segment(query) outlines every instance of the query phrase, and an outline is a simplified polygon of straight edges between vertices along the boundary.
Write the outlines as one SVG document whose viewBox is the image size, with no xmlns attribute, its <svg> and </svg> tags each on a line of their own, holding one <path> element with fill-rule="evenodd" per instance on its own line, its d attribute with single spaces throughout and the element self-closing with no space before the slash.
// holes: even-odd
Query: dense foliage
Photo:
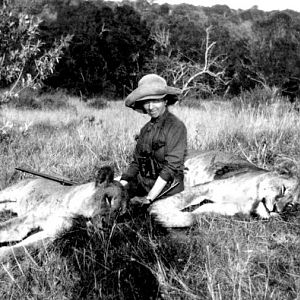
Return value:
<svg viewBox="0 0 300 300">
<path fill-rule="evenodd" d="M 55 22 L 49 20 L 45 22 L 42 28 L 43 35 L 49 40 L 55 36 L 70 33 L 74 34 L 74 38 L 68 52 L 63 61 L 59 66 L 55 75 L 46 83 L 52 86 L 59 87 L 64 87 L 71 90 L 85 94 L 96 93 L 102 93 L 111 89 L 111 87 L 116 94 L 121 95 L 125 93 L 124 89 L 132 87 L 132 81 L 143 64 L 150 52 L 149 30 L 138 14 L 129 6 L 125 5 L 112 9 L 106 6 L 98 7 L 88 2 L 84 2 L 75 7 L 63 5 L 57 12 L 57 18 Z"/>
<path fill-rule="evenodd" d="M 247 10 L 234 10 L 225 5 L 216 5 L 212 7 L 206 7 L 183 4 L 177 5 L 157 4 L 153 1 L 143 0 L 117 2 L 98 0 L 82 1 L 45 0 L 27 1 L 15 0 L 9 7 L 16 17 L 18 11 L 25 11 L 31 15 L 39 16 L 43 21 L 39 26 L 41 41 L 48 44 L 63 35 L 73 34 L 73 40 L 53 75 L 43 82 L 50 87 L 62 87 L 74 93 L 84 95 L 105 94 L 122 97 L 135 87 L 140 77 L 147 72 L 156 72 L 166 77 L 169 82 L 180 87 L 189 86 L 186 92 L 202 97 L 208 96 L 212 93 L 229 96 L 239 95 L 242 91 L 253 89 L 256 85 L 275 86 L 284 94 L 294 100 L 299 95 L 300 61 L 300 14 L 292 10 L 265 12 L 260 10 L 255 6 Z M 11 48 L 1 43 L 1 54 Z M 7 86 L 7 78 L 1 78 L 0 86 Z M 210 28 L 208 37 L 206 31 Z M 18 39 L 15 43 L 22 43 Z M 1 31 L 1 36 L 6 33 Z"/>
<path fill-rule="evenodd" d="M 56 39 L 47 46 L 39 38 L 39 27 L 42 21 L 40 18 L 32 16 L 22 12 L 15 14 L 4 6 L 0 10 L 0 18 L 1 16 L 0 29 L 1 36 L 0 45 L 0 87 L 5 88 L 10 85 L 9 89 L 0 96 L 0 103 L 9 101 L 13 98 L 19 97 L 20 91 L 29 87 L 35 89 L 39 88 L 43 81 L 53 72 L 56 65 L 62 56 L 64 50 L 67 46 L 72 37 L 68 33 L 58 41 Z"/>
</svg>

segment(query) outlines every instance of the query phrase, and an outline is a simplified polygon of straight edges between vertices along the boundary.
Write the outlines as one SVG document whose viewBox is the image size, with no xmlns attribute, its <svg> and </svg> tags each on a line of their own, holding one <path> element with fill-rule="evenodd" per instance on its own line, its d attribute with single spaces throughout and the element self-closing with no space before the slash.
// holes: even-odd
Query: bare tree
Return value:
<svg viewBox="0 0 300 300">
<path fill-rule="evenodd" d="M 192 90 L 200 90 L 212 93 L 212 88 L 208 84 L 199 82 L 198 80 L 201 76 L 208 75 L 223 84 L 227 84 L 223 78 L 226 69 L 222 66 L 225 59 L 223 59 L 219 56 L 213 56 L 213 49 L 217 42 L 210 42 L 210 32 L 213 28 L 211 26 L 206 29 L 205 51 L 204 56 L 204 62 L 187 61 L 182 61 L 180 57 L 176 57 L 166 71 L 171 74 L 172 82 L 175 85 L 181 85 L 183 92 L 183 98 Z"/>
<path fill-rule="evenodd" d="M 151 35 L 152 38 L 161 49 L 167 49 L 170 45 L 170 33 L 168 28 L 167 30 L 165 26 L 156 26 Z"/>
</svg>

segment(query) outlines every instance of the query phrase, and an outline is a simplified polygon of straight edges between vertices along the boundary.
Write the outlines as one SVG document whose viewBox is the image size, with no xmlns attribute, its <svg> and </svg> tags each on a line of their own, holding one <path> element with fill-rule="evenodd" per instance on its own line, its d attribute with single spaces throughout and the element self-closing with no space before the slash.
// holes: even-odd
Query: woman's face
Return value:
<svg viewBox="0 0 300 300">
<path fill-rule="evenodd" d="M 166 100 L 162 99 L 149 99 L 144 102 L 143 107 L 147 114 L 152 118 L 156 118 L 160 116 L 165 112 L 166 106 Z"/>
</svg>

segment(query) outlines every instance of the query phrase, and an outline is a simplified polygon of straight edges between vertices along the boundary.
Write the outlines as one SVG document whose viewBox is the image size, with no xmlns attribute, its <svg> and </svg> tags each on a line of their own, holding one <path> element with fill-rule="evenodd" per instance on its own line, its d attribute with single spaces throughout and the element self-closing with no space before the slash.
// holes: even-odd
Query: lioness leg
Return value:
<svg viewBox="0 0 300 300">
<path fill-rule="evenodd" d="M 157 210 L 151 210 L 150 213 L 152 217 L 154 217 L 155 221 L 161 224 L 162 226 L 167 227 L 178 227 L 176 228 L 183 227 L 188 227 L 193 225 L 194 224 L 196 220 L 193 214 L 189 212 L 182 212 L 177 209 L 171 209 L 167 212 L 163 213 L 161 211 Z"/>
<path fill-rule="evenodd" d="M 180 211 L 179 207 L 181 207 L 184 201 L 179 195 L 175 195 L 165 199 L 154 202 L 151 206 L 150 211 L 150 215 L 158 222 L 165 227 L 187 227 L 191 226 L 194 222 L 194 216 L 189 212 L 184 212 Z"/>
<path fill-rule="evenodd" d="M 153 218 L 157 221 L 166 227 L 187 227 L 192 226 L 195 222 L 195 217 L 188 208 L 189 208 L 191 204 L 195 205 L 200 203 L 206 199 L 206 189 L 204 190 L 203 195 L 195 194 L 194 190 L 190 188 L 183 191 L 179 193 L 161 200 L 156 201 L 151 205 L 150 210 L 150 214 L 155 217 Z"/>
<path fill-rule="evenodd" d="M 196 209 L 192 212 L 193 215 L 197 215 L 205 213 L 213 213 L 225 215 L 230 216 L 232 216 L 238 213 L 246 213 L 234 203 L 206 203 L 208 204 L 204 204 Z"/>
<path fill-rule="evenodd" d="M 58 212 L 54 213 L 50 216 L 47 213 L 43 215 L 43 211 L 39 210 L 38 211 L 34 211 L 23 216 L 14 218 L 0 224 L 0 243 L 6 242 L 19 241 L 24 239 L 31 233 L 38 230 L 48 232 L 49 236 L 55 236 L 59 231 L 64 230 L 68 230 L 72 225 L 72 215 L 67 216 Z"/>
<path fill-rule="evenodd" d="M 16 217 L 0 224 L 0 242 L 6 242 L 19 241 L 24 239 L 28 234 L 34 230 L 39 228 L 39 224 L 34 219 L 32 215 L 24 215 L 26 216 Z"/>
<path fill-rule="evenodd" d="M 270 212 L 268 211 L 267 210 L 266 206 L 260 201 L 257 206 L 254 212 L 255 212 L 255 214 L 259 217 L 263 219 L 269 219 L 270 217 Z M 271 215 L 275 216 L 276 214 L 274 213 Z"/>
<path fill-rule="evenodd" d="M 236 203 L 211 203 L 205 204 L 201 206 L 192 212 L 195 216 L 196 215 L 204 213 L 214 213 L 223 215 L 228 216 L 233 216 L 239 213 L 249 215 L 253 213 L 257 215 L 259 217 L 263 219 L 268 219 L 270 218 L 270 214 L 267 210 L 264 204 L 260 201 L 256 205 L 252 205 L 252 207 L 245 205 L 246 206 L 241 206 Z"/>
<path fill-rule="evenodd" d="M 15 245 L 2 247 L 0 249 L 0 263 L 2 260 L 2 262 L 6 260 L 10 255 L 18 256 L 24 254 L 24 248 L 31 247 L 31 246 L 38 247 L 42 243 L 44 244 L 46 240 L 47 242 L 53 239 L 52 235 L 48 233 L 50 232 L 44 231 L 40 231 L 28 237 Z M 19 252 L 21 251 L 22 253 Z"/>
<path fill-rule="evenodd" d="M 18 213 L 17 212 L 17 201 L 18 197 L 16 192 L 14 188 L 10 188 L 0 191 L 0 211 L 10 211 Z"/>
<path fill-rule="evenodd" d="M 27 179 L 21 181 L 18 183 L 4 189 L 0 191 L 0 211 L 4 211 L 8 210 L 14 212 L 18 214 L 23 213 L 27 210 L 30 203 L 36 198 L 35 193 L 39 187 L 38 185 L 41 181 L 41 179 Z"/>
</svg>

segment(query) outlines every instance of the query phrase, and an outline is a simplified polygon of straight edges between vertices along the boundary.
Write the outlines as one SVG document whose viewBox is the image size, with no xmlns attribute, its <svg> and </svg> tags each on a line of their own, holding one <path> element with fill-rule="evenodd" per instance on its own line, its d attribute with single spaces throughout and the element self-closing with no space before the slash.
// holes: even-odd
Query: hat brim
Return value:
<svg viewBox="0 0 300 300">
<path fill-rule="evenodd" d="M 173 104 L 178 100 L 177 96 L 181 94 L 183 92 L 179 89 L 174 87 L 166 86 L 165 87 L 149 86 L 146 89 L 144 86 L 140 86 L 130 93 L 125 99 L 125 104 L 126 106 L 138 111 L 142 113 L 146 113 L 145 112 L 142 105 L 144 101 L 151 99 L 162 99 L 166 97 L 168 101 L 168 105 L 172 105 Z"/>
<path fill-rule="evenodd" d="M 160 95 L 150 95 L 137 99 L 136 102 L 147 101 L 145 100 L 155 99 L 155 100 L 164 98 L 167 94 L 164 94 Z"/>
</svg>

